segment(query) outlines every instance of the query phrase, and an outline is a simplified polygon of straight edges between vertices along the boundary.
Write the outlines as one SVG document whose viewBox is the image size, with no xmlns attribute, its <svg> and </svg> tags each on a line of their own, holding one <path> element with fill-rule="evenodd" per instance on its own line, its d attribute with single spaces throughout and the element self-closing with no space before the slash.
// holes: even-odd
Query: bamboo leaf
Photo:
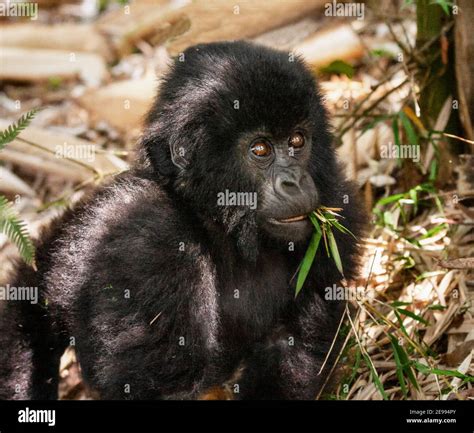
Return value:
<svg viewBox="0 0 474 433">
<path fill-rule="evenodd" d="M 388 397 L 385 391 L 378 375 L 368 355 L 364 354 L 363 353 L 363 357 L 364 359 L 366 364 L 371 372 L 371 375 L 375 385 L 377 389 L 378 389 L 384 400 L 388 400 Z"/>
<path fill-rule="evenodd" d="M 357 376 L 361 361 L 361 350 L 359 346 L 357 346 L 356 349 L 354 366 L 352 367 L 352 371 L 350 376 L 347 382 L 349 384 L 351 384 Z"/>
<path fill-rule="evenodd" d="M 430 3 L 432 4 L 438 4 L 442 9 L 447 16 L 451 15 L 450 14 L 449 8 L 453 6 L 453 2 L 446 0 L 435 0 Z"/>
<path fill-rule="evenodd" d="M 396 309 L 394 309 L 394 313 L 400 326 L 400 328 L 405 335 L 409 338 L 409 335 L 403 323 L 403 321 L 400 315 Z"/>
<path fill-rule="evenodd" d="M 392 122 L 392 127 L 394 138 L 395 144 L 399 151 L 399 155 L 401 155 L 400 148 L 399 128 L 398 124 L 399 120 L 397 116 L 394 116 Z M 397 159 L 397 165 L 401 167 L 401 160 L 399 156 Z"/>
<path fill-rule="evenodd" d="M 295 297 L 300 292 L 313 261 L 322 237 L 324 242 L 325 247 L 328 257 L 332 256 L 337 268 L 344 277 L 342 263 L 335 238 L 332 232 L 332 227 L 336 228 L 344 234 L 350 234 L 355 237 L 348 229 L 338 222 L 337 217 L 343 217 L 337 213 L 342 208 L 331 208 L 322 206 L 314 211 L 308 216 L 315 229 L 308 248 L 299 269 L 296 287 L 296 292 Z"/>
<path fill-rule="evenodd" d="M 341 74 L 345 75 L 349 78 L 352 78 L 354 74 L 354 70 L 353 66 L 342 60 L 335 60 L 328 65 L 320 69 L 321 72 L 328 74 Z"/>
<path fill-rule="evenodd" d="M 444 223 L 441 224 L 436 226 L 427 231 L 427 232 L 419 237 L 418 240 L 426 239 L 431 237 L 437 234 L 441 231 L 445 229 L 448 229 L 448 225 Z"/>
<path fill-rule="evenodd" d="M 357 237 L 348 229 L 337 221 L 336 221 L 333 223 L 336 228 L 343 233 L 351 235 L 353 238 L 357 240 Z"/>
<path fill-rule="evenodd" d="M 429 310 L 442 311 L 446 310 L 447 308 L 446 306 L 438 305 L 430 305 L 432 306 L 428 306 L 428 308 Z"/>
<path fill-rule="evenodd" d="M 439 171 L 439 165 L 438 160 L 439 159 L 435 158 L 431 161 L 429 169 L 429 179 L 431 182 L 435 182 L 437 179 Z"/>
<path fill-rule="evenodd" d="M 315 212 L 312 212 L 309 216 L 312 223 L 318 233 L 322 234 L 321 228 L 317 218 L 315 215 Z"/>
<path fill-rule="evenodd" d="M 398 308 L 398 312 L 414 319 L 415 320 L 428 326 L 429 324 L 430 323 L 418 315 L 408 310 L 400 308 Z"/>
<path fill-rule="evenodd" d="M 299 270 L 296 286 L 295 297 L 298 295 L 302 288 L 306 279 L 315 257 L 321 238 L 321 233 L 315 232 L 312 236 L 308 249 L 307 249 Z"/>
<path fill-rule="evenodd" d="M 407 398 L 408 394 L 405 380 L 404 375 L 404 369 L 400 358 L 398 352 L 399 345 L 397 339 L 391 335 L 389 336 L 393 350 L 394 358 L 396 365 L 396 372 L 398 380 L 400 384 L 401 390 L 405 398 Z"/>
<path fill-rule="evenodd" d="M 396 356 L 398 357 L 402 371 L 406 375 L 408 379 L 413 385 L 417 389 L 419 389 L 419 386 L 412 370 L 411 366 L 411 362 L 406 352 L 403 347 L 399 344 L 397 340 L 393 335 L 389 335 L 392 345 L 396 352 Z M 394 354 L 395 357 L 395 351 Z"/>
<path fill-rule="evenodd" d="M 333 259 L 335 263 L 337 268 L 343 277 L 344 277 L 344 275 L 342 263 L 338 249 L 336 241 L 334 235 L 329 229 L 327 235 L 328 236 L 329 246 L 331 253 Z"/>
<path fill-rule="evenodd" d="M 464 380 L 470 382 L 474 382 L 474 377 L 463 374 L 456 370 L 454 370 L 432 369 L 425 365 L 418 362 L 414 362 L 415 368 L 423 374 L 427 375 L 432 374 L 446 376 L 456 377 Z"/>
<path fill-rule="evenodd" d="M 404 369 L 404 371 L 408 379 L 417 390 L 419 390 L 419 386 L 415 376 L 413 372 L 411 364 L 412 364 L 406 352 L 403 348 L 404 347 L 399 346 L 399 351 L 398 353 Z"/>
<path fill-rule="evenodd" d="M 418 146 L 418 138 L 411 122 L 403 111 L 400 111 L 399 114 L 400 119 L 407 135 L 409 143 L 414 146 Z"/>
<path fill-rule="evenodd" d="M 376 207 L 382 206 L 399 200 L 405 197 L 405 195 L 401 193 L 399 194 L 397 194 L 386 197 L 381 199 L 377 202 Z"/>
<path fill-rule="evenodd" d="M 343 218 L 340 214 L 333 210 L 329 208 L 326 208 L 324 212 L 324 214 L 328 214 L 334 216 L 334 217 L 338 217 Z"/>
<path fill-rule="evenodd" d="M 390 304 L 392 307 L 396 307 L 412 305 L 412 303 L 408 302 L 399 301 L 395 301 Z"/>
<path fill-rule="evenodd" d="M 416 189 L 411 189 L 410 191 L 409 189 L 409 194 L 411 199 L 412 199 L 414 206 L 414 210 L 415 214 L 417 213 L 418 209 L 418 195 Z"/>
</svg>

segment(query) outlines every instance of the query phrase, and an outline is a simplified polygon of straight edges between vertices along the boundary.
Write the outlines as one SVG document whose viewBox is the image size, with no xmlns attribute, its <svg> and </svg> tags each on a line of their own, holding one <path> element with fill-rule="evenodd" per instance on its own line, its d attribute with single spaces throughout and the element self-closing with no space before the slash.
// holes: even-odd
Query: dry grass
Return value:
<svg viewBox="0 0 474 433">
<path fill-rule="evenodd" d="M 472 230 L 473 219 L 455 207 L 444 207 L 443 213 L 435 207 L 426 210 L 410 223 L 401 234 L 384 227 L 375 227 L 367 239 L 368 250 L 362 278 L 357 282 L 361 285 L 351 290 L 359 295 L 351 303 L 355 308 L 347 330 L 347 345 L 341 357 L 345 375 L 333 397 L 340 399 L 372 400 L 381 399 L 466 399 L 474 396 L 473 381 L 474 366 L 472 360 L 474 341 L 472 301 L 474 297 L 472 274 L 466 269 L 446 269 L 438 264 L 448 256 L 473 257 Z M 431 236 L 424 237 L 433 226 L 439 227 L 440 223 L 447 225 Z M 407 240 L 406 236 L 422 238 L 418 247 Z"/>
</svg>

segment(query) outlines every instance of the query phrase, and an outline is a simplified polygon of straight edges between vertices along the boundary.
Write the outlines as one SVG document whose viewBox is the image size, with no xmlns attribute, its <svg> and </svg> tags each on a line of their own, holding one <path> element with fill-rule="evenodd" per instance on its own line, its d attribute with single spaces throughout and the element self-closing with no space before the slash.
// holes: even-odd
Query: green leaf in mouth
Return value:
<svg viewBox="0 0 474 433">
<path fill-rule="evenodd" d="M 335 264 L 342 277 L 344 277 L 343 266 L 335 237 L 332 230 L 334 228 L 338 230 L 342 233 L 351 235 L 356 239 L 355 235 L 338 221 L 338 218 L 343 218 L 338 212 L 343 209 L 338 208 L 320 207 L 309 215 L 310 220 L 313 225 L 315 230 L 312 236 L 304 257 L 299 268 L 295 293 L 295 297 L 298 295 L 302 288 L 314 261 L 322 237 L 323 239 L 328 257 L 332 257 Z"/>
</svg>

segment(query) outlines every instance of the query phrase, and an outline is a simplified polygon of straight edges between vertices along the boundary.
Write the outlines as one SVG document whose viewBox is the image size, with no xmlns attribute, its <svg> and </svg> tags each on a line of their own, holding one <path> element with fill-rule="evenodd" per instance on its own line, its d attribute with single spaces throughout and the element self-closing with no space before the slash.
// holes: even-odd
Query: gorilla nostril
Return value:
<svg viewBox="0 0 474 433">
<path fill-rule="evenodd" d="M 283 196 L 290 196 L 288 195 L 294 196 L 295 194 L 299 194 L 301 189 L 300 182 L 294 178 L 290 176 L 286 175 L 282 175 L 277 177 L 275 184 L 275 188 L 277 193 Z"/>
<path fill-rule="evenodd" d="M 288 189 L 297 188 L 298 186 L 295 182 L 288 180 L 283 180 L 281 183 L 281 184 L 284 189 Z"/>
</svg>

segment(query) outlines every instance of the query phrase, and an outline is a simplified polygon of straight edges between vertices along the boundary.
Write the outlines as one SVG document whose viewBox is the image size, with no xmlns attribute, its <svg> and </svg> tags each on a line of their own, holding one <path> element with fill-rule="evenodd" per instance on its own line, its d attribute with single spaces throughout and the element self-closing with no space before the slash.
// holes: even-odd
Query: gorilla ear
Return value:
<svg viewBox="0 0 474 433">
<path fill-rule="evenodd" d="M 192 159 L 192 156 L 197 146 L 198 142 L 202 141 L 204 134 L 201 128 L 193 128 L 192 124 L 183 122 L 177 127 L 176 120 L 170 116 L 163 115 L 158 121 L 151 122 L 143 135 L 141 145 L 145 152 L 155 171 L 164 176 L 171 176 L 176 175 L 179 171 L 188 167 Z"/>
<path fill-rule="evenodd" d="M 170 151 L 169 144 L 165 137 L 160 136 L 160 134 L 153 130 L 149 130 L 143 135 L 141 142 L 141 146 L 145 153 L 148 160 L 156 173 L 166 177 L 172 177 L 176 172 L 176 167 L 173 162 Z"/>
<path fill-rule="evenodd" d="M 169 147 L 171 155 L 171 159 L 174 165 L 182 169 L 186 168 L 188 166 L 189 162 L 189 161 L 186 157 L 186 150 L 181 146 L 180 146 L 176 143 L 170 143 Z"/>
</svg>

